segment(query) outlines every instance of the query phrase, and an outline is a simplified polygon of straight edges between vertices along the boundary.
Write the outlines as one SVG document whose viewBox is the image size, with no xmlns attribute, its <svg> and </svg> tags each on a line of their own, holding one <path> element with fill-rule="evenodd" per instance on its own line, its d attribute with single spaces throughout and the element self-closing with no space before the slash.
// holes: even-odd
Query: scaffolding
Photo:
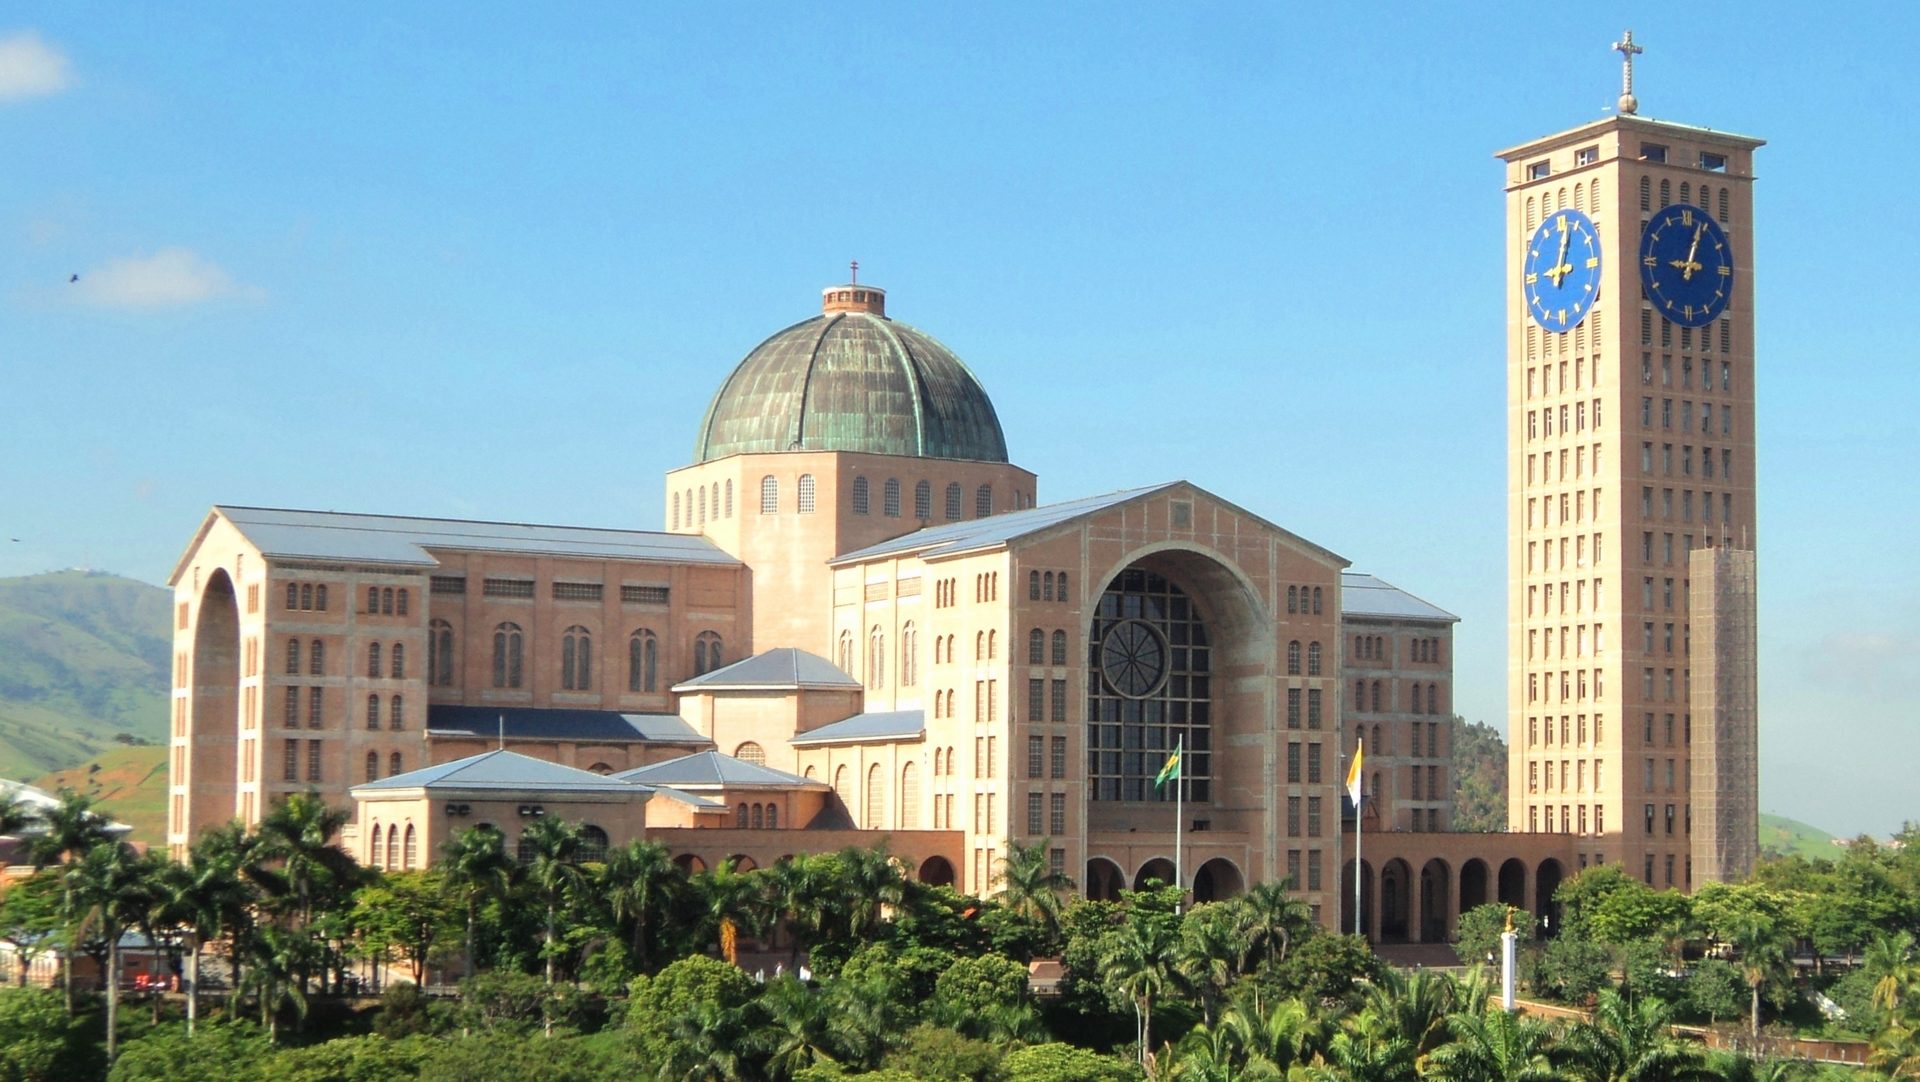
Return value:
<svg viewBox="0 0 1920 1082">
<path fill-rule="evenodd" d="M 1756 560 L 1754 551 L 1724 545 L 1694 550 L 1690 556 L 1691 696 L 1692 746 L 1691 750 L 1692 864 L 1694 884 L 1739 881 L 1749 876 L 1757 860 L 1759 844 Z"/>
</svg>

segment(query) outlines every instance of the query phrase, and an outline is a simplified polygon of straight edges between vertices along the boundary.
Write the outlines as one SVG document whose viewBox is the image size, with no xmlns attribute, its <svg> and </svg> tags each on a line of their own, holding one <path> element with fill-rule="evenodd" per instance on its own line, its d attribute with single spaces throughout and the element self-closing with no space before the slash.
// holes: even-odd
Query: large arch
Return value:
<svg viewBox="0 0 1920 1082">
<path fill-rule="evenodd" d="M 1489 902 L 1489 870 L 1485 861 L 1477 857 L 1465 861 L 1460 869 L 1459 912 L 1463 914 L 1475 907 Z"/>
<path fill-rule="evenodd" d="M 1536 907 L 1533 911 L 1540 920 L 1538 926 L 1544 936 L 1557 935 L 1560 929 L 1561 913 L 1555 894 L 1565 876 L 1564 866 L 1556 859 L 1549 858 L 1542 861 L 1536 870 L 1535 899 Z"/>
<path fill-rule="evenodd" d="M 1399 942 L 1408 940 L 1414 930 L 1410 924 L 1414 885 L 1412 869 L 1405 859 L 1396 857 L 1382 865 L 1379 884 L 1380 898 L 1379 933 L 1381 942 Z"/>
<path fill-rule="evenodd" d="M 673 863 L 685 873 L 690 875 L 706 871 L 707 866 L 704 860 L 694 853 L 683 853 L 673 858 Z"/>
<path fill-rule="evenodd" d="M 1453 900 L 1451 867 L 1445 860 L 1434 856 L 1422 866 L 1418 885 L 1419 941 L 1427 943 L 1446 942 L 1450 937 L 1453 914 L 1449 911 Z"/>
<path fill-rule="evenodd" d="M 1150 882 L 1156 880 L 1163 885 L 1168 886 L 1181 885 L 1184 891 L 1185 885 L 1178 883 L 1178 875 L 1172 861 L 1163 857 L 1154 857 L 1144 862 L 1136 872 L 1133 881 L 1133 889 L 1137 891 L 1148 889 Z"/>
<path fill-rule="evenodd" d="M 1192 890 L 1195 903 L 1225 900 L 1242 894 L 1245 889 L 1245 879 L 1239 868 L 1230 860 L 1218 856 L 1203 863 L 1195 876 Z"/>
<path fill-rule="evenodd" d="M 194 628 L 188 731 L 188 779 L 173 779 L 188 783 L 191 833 L 260 810 L 243 806 L 252 796 L 237 797 L 240 714 L 240 643 L 239 612 L 234 585 L 226 569 L 217 567 L 208 574 L 200 593 Z"/>
<path fill-rule="evenodd" d="M 1104 857 L 1094 857 L 1088 860 L 1083 884 L 1086 898 L 1093 900 L 1117 901 L 1122 890 L 1126 889 L 1127 881 L 1124 871 L 1113 861 Z"/>
<path fill-rule="evenodd" d="M 945 857 L 933 856 L 926 859 L 919 868 L 917 878 L 923 883 L 930 885 L 938 885 L 953 886 L 957 879 L 954 867 Z"/>
<path fill-rule="evenodd" d="M 1502 863 L 1498 872 L 1497 887 L 1497 899 L 1501 904 L 1523 909 L 1529 908 L 1526 896 L 1527 874 L 1525 863 L 1518 858 L 1509 858 Z"/>
</svg>

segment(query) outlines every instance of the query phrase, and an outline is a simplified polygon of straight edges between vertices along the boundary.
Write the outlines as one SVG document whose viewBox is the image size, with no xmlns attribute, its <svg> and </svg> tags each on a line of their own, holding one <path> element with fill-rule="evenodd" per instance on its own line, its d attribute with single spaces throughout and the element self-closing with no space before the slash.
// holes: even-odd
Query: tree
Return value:
<svg viewBox="0 0 1920 1082">
<path fill-rule="evenodd" d="M 319 943 L 298 943 L 293 940 L 308 937 L 317 911 L 337 911 L 367 873 L 334 841 L 350 814 L 328 807 L 318 793 L 294 793 L 270 806 L 259 825 L 245 873 L 263 891 L 282 932 L 267 950 L 268 957 L 293 963 L 289 977 L 299 985 L 300 1019 L 304 1019 L 306 993 L 316 962 L 325 968 L 327 948 Z M 277 980 L 269 978 L 264 986 L 278 990 Z"/>
<path fill-rule="evenodd" d="M 0 836 L 18 836 L 25 828 L 38 822 L 40 818 L 39 810 L 23 798 L 17 785 L 0 793 Z"/>
<path fill-rule="evenodd" d="M 1310 1063 L 1315 1055 L 1325 1049 L 1327 1034 L 1325 1017 L 1297 998 L 1286 998 L 1270 1004 L 1263 1010 L 1257 995 L 1250 992 L 1233 1001 L 1223 1013 L 1216 1029 L 1230 1034 L 1235 1045 L 1244 1053 L 1249 1073 L 1266 1077 L 1283 1078 L 1296 1067 Z"/>
<path fill-rule="evenodd" d="M 1106 953 L 1101 961 L 1102 979 L 1132 1005 L 1136 1022 L 1136 1039 L 1140 1061 L 1144 1065 L 1151 1046 L 1153 1005 L 1155 998 L 1170 986 L 1172 975 L 1172 958 L 1176 940 L 1174 930 L 1143 908 L 1131 908 L 1126 920 L 1108 940 Z"/>
<path fill-rule="evenodd" d="M 554 818 L 539 818 L 523 830 L 520 843 L 525 855 L 525 881 L 544 910 L 542 951 L 545 961 L 545 981 L 551 996 L 556 977 L 557 925 L 561 909 L 586 880 L 578 860 L 584 845 L 584 829 L 578 824 Z M 545 1032 L 551 1036 L 550 1023 Z"/>
<path fill-rule="evenodd" d="M 110 1082 L 225 1082 L 258 1078 L 273 1052 L 258 1030 L 243 1024 L 226 1023 L 204 1026 L 198 1036 L 189 1040 L 183 1028 L 165 1027 L 129 1042 L 107 1076 Z"/>
<path fill-rule="evenodd" d="M 505 897 L 511 885 L 513 865 L 505 853 L 503 834 L 489 824 L 463 830 L 444 845 L 441 867 L 444 886 L 458 897 L 465 913 L 464 974 L 469 980 L 475 975 L 476 927 L 480 904 L 489 899 L 499 900 Z"/>
<path fill-rule="evenodd" d="M 750 930 L 758 926 L 764 900 L 760 874 L 755 871 L 739 872 L 728 862 L 695 877 L 692 882 L 705 939 L 708 935 L 730 963 L 734 960 L 734 943 L 741 928 Z"/>
<path fill-rule="evenodd" d="M 632 953 L 641 972 L 648 970 L 647 947 L 649 923 L 653 910 L 661 903 L 666 884 L 683 873 L 671 862 L 665 845 L 643 840 L 635 840 L 611 852 L 597 878 L 597 893 L 604 899 L 616 923 L 631 926 L 630 940 Z"/>
<path fill-rule="evenodd" d="M 107 944 L 107 963 L 105 971 L 106 1005 L 106 1055 L 110 1064 L 118 1052 L 118 1011 L 120 996 L 120 952 L 122 935 L 137 924 L 144 924 L 153 905 L 155 862 L 136 854 L 130 847 L 115 843 L 98 845 L 89 850 L 73 869 L 75 876 L 74 898 L 83 915 L 82 922 L 98 930 Z"/>
<path fill-rule="evenodd" d="M 380 880 L 362 887 L 356 893 L 348 922 L 360 947 L 377 960 L 396 953 L 407 963 L 412 982 L 420 984 L 428 958 L 456 925 L 458 915 L 450 892 L 445 888 L 442 872 L 435 870 L 390 872 Z"/>
<path fill-rule="evenodd" d="M 899 868 L 881 845 L 868 849 L 847 848 L 839 854 L 846 875 L 840 886 L 844 892 L 850 940 L 856 942 L 872 937 L 880 929 L 880 918 L 884 908 L 901 904 L 905 893 L 904 878 Z"/>
<path fill-rule="evenodd" d="M 48 1082 L 77 1074 L 68 1061 L 71 1020 L 66 1016 L 59 998 L 46 989 L 0 989 L 0 1068 L 0 1082 Z"/>
<path fill-rule="evenodd" d="M 1752 913 L 1730 928 L 1730 935 L 1738 953 L 1737 964 L 1750 990 L 1750 1035 L 1758 1037 L 1761 996 L 1763 989 L 1778 982 L 1792 970 L 1788 951 L 1789 941 L 1779 925 L 1758 913 Z"/>
<path fill-rule="evenodd" d="M 836 1061 L 830 1050 L 832 1035 L 831 1020 L 824 998 L 798 980 L 794 974 L 786 973 L 769 982 L 756 1000 L 756 1022 L 751 1031 L 755 1050 L 765 1057 L 765 1074 L 776 1082 L 784 1082 L 814 1063 Z"/>
<path fill-rule="evenodd" d="M 1715 1077 L 1696 1048 L 1684 1045 L 1672 1036 L 1670 1010 L 1658 999 L 1643 998 L 1631 1003 L 1616 990 L 1602 990 L 1591 1019 L 1576 1024 L 1564 1038 L 1562 1054 L 1569 1073 L 1585 1082 L 1709 1082 Z"/>
<path fill-rule="evenodd" d="M 1019 916 L 1042 922 L 1050 935 L 1057 934 L 1063 894 L 1074 889 L 1074 881 L 1064 873 L 1053 870 L 1050 855 L 1052 838 L 1044 838 L 1030 845 L 1011 842 L 1007 853 L 1001 860 L 1000 875 L 1001 889 L 992 898 Z"/>
<path fill-rule="evenodd" d="M 16 981 L 24 988 L 34 958 L 50 949 L 59 949 L 64 933 L 61 878 L 57 875 L 37 873 L 14 883 L 0 894 L 0 940 L 11 948 L 17 968 Z"/>
<path fill-rule="evenodd" d="M 1397 1037 L 1405 1042 L 1410 1061 L 1428 1055 L 1446 1041 L 1452 1011 L 1477 1008 L 1485 999 L 1482 989 L 1474 985 L 1464 989 L 1446 974 L 1430 971 L 1404 972 L 1388 968 L 1366 986 L 1362 1009 L 1354 1028 L 1382 1043 Z"/>
<path fill-rule="evenodd" d="M 1745 1008 L 1746 990 L 1744 981 L 1738 969 L 1723 959 L 1705 958 L 1694 964 L 1685 983 L 1685 1001 L 1690 1010 L 1714 1023 L 1723 1018 L 1737 1017 Z"/>
<path fill-rule="evenodd" d="M 937 978 L 931 1016 L 938 1022 L 973 1037 L 985 1036 L 981 1029 L 997 1010 L 1018 1007 L 1024 1003 L 1027 990 L 1027 968 L 1011 959 L 993 954 L 957 959 Z"/>
<path fill-rule="evenodd" d="M 93 797 L 63 787 L 58 791 L 56 803 L 40 812 L 41 830 L 28 839 L 28 850 L 36 872 L 56 864 L 67 867 L 61 874 L 62 891 L 61 916 L 69 940 L 61 951 L 62 977 L 67 1013 L 75 1013 L 72 976 L 73 929 L 78 917 L 71 866 L 89 851 L 109 839 L 109 822 L 93 808 Z"/>
<path fill-rule="evenodd" d="M 1552 1064 L 1548 1054 L 1551 1046 L 1551 1031 L 1545 1024 L 1494 1008 L 1461 1011 L 1448 1018 L 1453 1040 L 1434 1051 L 1428 1058 L 1428 1076 L 1438 1082 L 1562 1082 L 1567 1076 Z"/>
<path fill-rule="evenodd" d="M 1613 962 L 1612 954 L 1605 946 L 1569 932 L 1549 940 L 1544 945 L 1537 960 L 1532 982 L 1537 991 L 1568 1003 L 1584 1004 L 1610 982 Z"/>
<path fill-rule="evenodd" d="M 190 1039 L 196 1030 L 199 1008 L 201 950 L 207 940 L 218 936 L 237 912 L 244 911 L 251 899 L 241 875 L 241 861 L 231 847 L 216 840 L 217 834 L 203 835 L 190 850 L 187 863 L 166 862 L 155 875 L 153 924 L 178 930 L 186 940 L 187 960 L 186 989 L 186 1034 Z"/>
<path fill-rule="evenodd" d="M 1123 1061 L 1086 1049 L 1063 1043 L 1045 1043 L 1008 1052 L 1002 1064 L 1005 1077 L 1023 1082 L 1139 1082 L 1139 1072 Z"/>
<path fill-rule="evenodd" d="M 1293 882 L 1287 879 L 1254 884 L 1245 894 L 1231 902 L 1240 918 L 1240 925 L 1251 949 L 1262 951 L 1268 967 L 1285 960 L 1295 938 L 1303 934 L 1309 934 L 1313 926 L 1310 911 L 1306 903 L 1293 894 Z"/>
<path fill-rule="evenodd" d="M 1210 1026 L 1215 1019 L 1217 1006 L 1229 986 L 1241 975 L 1249 948 L 1240 915 L 1232 906 L 1222 903 L 1208 903 L 1194 907 L 1181 922 L 1176 949 L 1175 969 L 1187 987 L 1198 994 L 1201 1001 L 1204 1021 Z"/>
<path fill-rule="evenodd" d="M 665 1063 L 671 1050 L 673 1022 L 707 1006 L 732 1011 L 743 1007 L 754 998 L 756 989 L 752 980 L 736 967 L 706 956 L 694 955 L 672 962 L 655 975 L 636 978 L 631 985 L 626 1026 L 633 1036 L 643 1062 L 656 1065 Z"/>
<path fill-rule="evenodd" d="M 1499 729 L 1483 723 L 1470 723 L 1455 715 L 1451 720 L 1452 775 L 1456 781 L 1455 807 L 1452 822 L 1454 830 L 1477 832 L 1504 832 L 1507 828 L 1507 792 L 1508 751 Z"/>
<path fill-rule="evenodd" d="M 1500 957 L 1501 937 L 1508 926 L 1511 911 L 1511 925 L 1521 947 L 1531 942 L 1536 921 L 1527 911 L 1496 903 L 1485 903 L 1468 910 L 1459 917 L 1456 935 L 1457 952 L 1462 961 L 1468 964 L 1483 962 L 1498 966 Z"/>
</svg>

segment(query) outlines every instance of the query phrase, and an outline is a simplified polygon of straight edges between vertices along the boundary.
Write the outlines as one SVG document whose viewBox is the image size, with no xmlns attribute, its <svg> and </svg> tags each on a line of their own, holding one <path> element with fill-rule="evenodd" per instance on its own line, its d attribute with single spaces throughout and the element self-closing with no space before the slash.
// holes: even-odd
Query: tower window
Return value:
<svg viewBox="0 0 1920 1082">
<path fill-rule="evenodd" d="M 1700 168 L 1711 171 L 1723 173 L 1727 171 L 1727 159 L 1725 155 L 1707 152 L 1701 152 L 1699 163 Z"/>
<path fill-rule="evenodd" d="M 1542 160 L 1537 162 L 1531 163 L 1526 167 L 1526 176 L 1528 180 L 1539 180 L 1547 177 L 1552 173 L 1549 161 Z"/>
<path fill-rule="evenodd" d="M 975 518 L 990 517 L 993 513 L 993 499 L 992 488 L 990 484 L 982 484 L 977 490 L 976 495 Z"/>
<path fill-rule="evenodd" d="M 901 513 L 901 486 L 898 478 L 889 478 L 885 483 L 883 491 L 883 514 L 888 517 L 899 517 Z"/>
<path fill-rule="evenodd" d="M 1667 147 L 1663 145 L 1647 143 L 1642 143 L 1640 157 L 1645 161 L 1663 163 L 1667 161 Z"/>
<path fill-rule="evenodd" d="M 765 475 L 761 481 L 760 514 L 775 514 L 778 510 L 778 480 L 771 475 Z"/>
<path fill-rule="evenodd" d="M 1575 166 L 1584 166 L 1594 164 L 1598 159 L 1598 146 L 1590 146 L 1577 150 L 1575 156 Z"/>
<path fill-rule="evenodd" d="M 798 481 L 798 503 L 797 510 L 801 513 L 812 513 L 815 509 L 815 501 L 816 489 L 814 477 L 810 474 L 802 474 Z"/>
<path fill-rule="evenodd" d="M 869 514 L 870 504 L 870 484 L 868 479 L 863 476 L 854 479 L 852 488 L 851 505 L 854 514 L 863 515 Z"/>
<path fill-rule="evenodd" d="M 945 500 L 945 518 L 950 521 L 960 520 L 962 512 L 962 489 L 959 483 L 954 482 L 947 485 Z"/>
<path fill-rule="evenodd" d="M 929 482 L 922 480 L 916 484 L 914 497 L 915 517 L 923 522 L 931 519 L 931 488 Z"/>
</svg>

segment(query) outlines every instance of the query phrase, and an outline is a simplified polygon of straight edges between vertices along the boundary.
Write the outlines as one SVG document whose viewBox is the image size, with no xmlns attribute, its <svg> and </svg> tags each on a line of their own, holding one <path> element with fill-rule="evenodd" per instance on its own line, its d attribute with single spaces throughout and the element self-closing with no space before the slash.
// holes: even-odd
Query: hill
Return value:
<svg viewBox="0 0 1920 1082">
<path fill-rule="evenodd" d="M 112 748 L 85 762 L 38 778 L 29 783 L 51 793 L 67 787 L 93 796 L 102 812 L 132 827 L 131 840 L 146 843 L 156 848 L 164 846 L 167 785 L 166 748 L 159 746 L 119 747 Z"/>
<path fill-rule="evenodd" d="M 130 743 L 164 740 L 171 640 L 168 619 L 171 597 L 165 589 L 115 575 L 79 570 L 0 579 L 0 777 L 28 778 L 81 763 L 105 750 Z"/>
<path fill-rule="evenodd" d="M 1763 857 L 1800 855 L 1810 859 L 1836 860 L 1844 853 L 1843 847 L 1834 843 L 1834 837 L 1830 832 L 1790 818 L 1762 813 L 1760 817 L 1759 843 Z"/>
</svg>

